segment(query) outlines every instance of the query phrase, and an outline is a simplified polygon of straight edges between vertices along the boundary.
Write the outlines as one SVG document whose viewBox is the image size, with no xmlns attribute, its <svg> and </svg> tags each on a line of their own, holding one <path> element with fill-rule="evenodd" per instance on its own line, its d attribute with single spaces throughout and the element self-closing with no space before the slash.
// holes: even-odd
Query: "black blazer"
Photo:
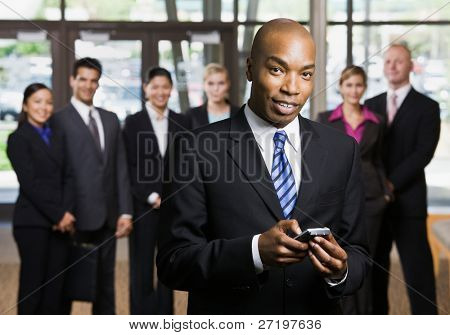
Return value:
<svg viewBox="0 0 450 335">
<path fill-rule="evenodd" d="M 128 166 L 136 214 L 144 210 L 148 210 L 147 198 L 151 193 L 156 192 L 162 196 L 162 186 L 163 172 L 168 163 L 168 154 L 173 138 L 177 133 L 187 131 L 189 126 L 186 117 L 173 111 L 169 110 L 168 123 L 168 143 L 166 152 L 163 159 L 160 153 L 157 140 L 150 118 L 146 109 L 129 116 L 125 119 L 125 125 L 123 131 L 124 140 L 127 156 Z"/>
<path fill-rule="evenodd" d="M 64 139 L 62 133 L 50 123 L 52 131 L 50 146 L 45 143 L 37 132 L 26 120 L 20 127 L 11 134 L 8 139 L 7 154 L 17 175 L 20 186 L 18 198 L 15 207 L 13 217 L 13 226 L 18 227 L 38 227 L 49 228 L 60 221 L 66 211 L 73 212 L 73 177 L 64 150 Z"/>
<path fill-rule="evenodd" d="M 104 129 L 105 147 L 102 153 L 98 150 L 90 131 L 73 105 L 70 103 L 54 115 L 55 125 L 65 133 L 65 149 L 72 167 L 75 181 L 75 205 L 76 229 L 82 231 L 94 231 L 100 229 L 106 222 L 110 228 L 115 229 L 118 217 L 122 214 L 133 214 L 128 172 L 122 134 L 119 121 L 116 114 L 96 107 L 100 115 Z"/>
<path fill-rule="evenodd" d="M 161 244 L 157 258 L 158 275 L 161 281 L 173 289 L 189 291 L 188 314 L 316 314 L 339 313 L 338 296 L 355 292 L 360 286 L 367 269 L 365 227 L 361 222 L 362 207 L 364 200 L 361 181 L 359 151 L 356 141 L 333 129 L 299 117 L 302 140 L 302 182 L 293 218 L 297 219 L 302 229 L 325 225 L 350 245 L 341 244 L 348 254 L 348 279 L 342 284 L 331 289 L 314 269 L 308 258 L 299 264 L 267 270 L 256 276 L 252 255 L 252 237 L 271 228 L 284 216 L 270 176 L 242 108 L 234 118 L 211 124 L 175 142 L 173 157 L 175 157 L 171 183 L 165 185 L 165 191 L 174 194 L 162 204 L 161 227 Z"/>
<path fill-rule="evenodd" d="M 209 124 L 208 114 L 207 107 L 207 103 L 206 101 L 203 105 L 196 107 L 190 109 L 185 113 L 189 121 L 189 124 L 191 129 L 195 129 Z M 233 117 L 239 112 L 240 108 L 233 105 L 230 105 L 230 118 Z"/>
<path fill-rule="evenodd" d="M 359 144 L 362 164 L 362 173 L 366 200 L 376 199 L 385 195 L 383 194 L 388 194 L 385 184 L 385 174 L 381 156 L 382 150 L 385 122 L 383 116 L 378 114 L 377 116 L 380 122 L 377 124 L 373 122 L 366 122 L 362 139 Z M 341 131 L 345 134 L 345 125 L 342 120 L 328 121 L 332 111 L 323 112 L 318 114 L 318 121 Z"/>
<path fill-rule="evenodd" d="M 427 195 L 424 169 L 431 160 L 434 154 L 439 139 L 440 129 L 440 110 L 437 102 L 418 92 L 412 88 L 399 108 L 393 122 L 386 130 L 385 143 L 383 147 L 383 161 L 385 166 L 387 177 L 393 184 L 395 188 L 395 201 L 389 207 L 389 213 L 396 216 L 427 217 Z M 387 119 L 386 106 L 386 92 L 366 101 L 366 105 L 372 110 L 382 115 Z"/>
</svg>

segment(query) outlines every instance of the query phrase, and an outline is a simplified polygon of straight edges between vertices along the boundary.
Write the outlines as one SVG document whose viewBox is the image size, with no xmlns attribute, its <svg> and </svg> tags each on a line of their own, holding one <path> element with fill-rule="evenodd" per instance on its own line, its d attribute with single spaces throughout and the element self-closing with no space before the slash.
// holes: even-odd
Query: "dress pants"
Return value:
<svg viewBox="0 0 450 335">
<path fill-rule="evenodd" d="M 375 252 L 379 237 L 382 224 L 383 216 L 386 206 L 386 202 L 383 195 L 381 197 L 374 199 L 366 200 L 365 205 L 365 218 L 366 230 L 368 234 L 369 250 L 369 255 L 372 261 L 375 256 Z M 352 296 L 344 297 L 342 300 L 342 306 L 343 314 L 348 314 L 366 315 L 373 314 L 373 299 L 372 295 L 373 289 L 373 272 L 371 267 L 368 273 L 361 288 Z"/>
<path fill-rule="evenodd" d="M 159 211 L 148 207 L 148 211 L 140 211 L 134 216 L 138 219 L 134 223 L 133 230 L 129 237 L 130 277 L 130 313 L 133 315 L 168 315 L 173 314 L 173 292 L 158 280 L 154 286 L 155 252 L 157 245 L 157 239 L 159 219 Z"/>
<path fill-rule="evenodd" d="M 13 233 L 18 249 L 20 257 L 20 272 L 18 302 L 18 314 L 36 315 L 51 314 L 65 314 L 67 301 L 66 303 L 63 298 L 64 278 L 64 271 L 67 266 L 69 251 L 69 239 L 68 235 L 53 231 L 49 228 L 14 227 Z"/>
<path fill-rule="evenodd" d="M 114 289 L 116 246 L 115 230 L 105 223 L 100 230 L 92 231 L 78 231 L 75 236 L 78 243 L 87 243 L 99 246 L 98 250 L 97 285 L 95 302 L 93 303 L 92 310 L 92 314 L 97 315 L 111 315 L 115 314 L 115 289 Z"/>
<path fill-rule="evenodd" d="M 380 266 L 374 264 L 373 268 L 374 292 L 374 314 L 388 314 L 389 310 L 388 295 L 389 273 L 387 272 L 390 267 L 390 253 L 393 241 L 395 241 L 399 254 L 408 293 L 412 314 L 437 314 L 435 284 L 432 257 L 430 248 L 427 237 L 426 222 L 426 218 L 404 217 L 386 216 L 383 223 L 383 230 L 378 242 L 375 260 Z"/>
</svg>

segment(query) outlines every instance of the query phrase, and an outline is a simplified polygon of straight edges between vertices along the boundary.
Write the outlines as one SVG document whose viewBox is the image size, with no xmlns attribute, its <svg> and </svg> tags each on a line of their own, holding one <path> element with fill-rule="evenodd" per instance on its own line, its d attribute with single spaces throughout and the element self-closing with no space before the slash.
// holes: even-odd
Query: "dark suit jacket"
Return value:
<svg viewBox="0 0 450 335">
<path fill-rule="evenodd" d="M 380 121 L 379 125 L 373 122 L 366 122 L 362 139 L 359 145 L 360 149 L 363 181 L 366 200 L 376 199 L 383 196 L 388 193 L 388 192 L 385 186 L 385 174 L 381 156 L 382 150 L 385 122 L 383 116 L 377 115 Z M 328 111 L 319 114 L 318 118 L 318 122 L 328 125 L 345 133 L 345 125 L 342 120 L 328 121 L 332 111 Z"/>
<path fill-rule="evenodd" d="M 8 141 L 7 154 L 17 175 L 20 186 L 19 194 L 14 211 L 13 222 L 14 227 L 38 227 L 49 228 L 61 220 L 65 212 L 73 210 L 73 180 L 64 150 L 63 134 L 51 125 L 52 133 L 49 147 L 37 132 L 26 120 L 22 125 L 9 136 Z"/>
<path fill-rule="evenodd" d="M 427 217 L 427 196 L 424 169 L 431 160 L 434 154 L 439 139 L 440 129 L 440 115 L 438 103 L 422 94 L 412 88 L 399 108 L 391 125 L 387 128 L 383 153 L 383 159 L 388 179 L 392 182 L 395 188 L 395 201 L 389 208 L 389 213 L 394 216 Z M 386 92 L 366 101 L 366 105 L 372 110 L 382 115 L 387 119 L 386 108 Z"/>
<path fill-rule="evenodd" d="M 176 141 L 172 182 L 166 186 L 173 194 L 162 206 L 162 221 L 167 229 L 162 231 L 162 240 L 157 259 L 158 273 L 162 282 L 174 289 L 189 291 L 188 313 L 195 314 L 316 314 L 339 313 L 338 298 L 343 294 L 350 294 L 360 287 L 367 268 L 365 235 L 364 226 L 360 223 L 364 198 L 361 183 L 359 151 L 356 141 L 335 130 L 303 118 L 299 118 L 302 139 L 302 180 L 296 208 L 293 215 L 303 230 L 312 227 L 328 226 L 337 235 L 352 246 L 340 242 L 348 254 L 348 279 L 342 284 L 330 289 L 314 269 L 308 258 L 299 264 L 268 270 L 256 276 L 251 248 L 253 236 L 269 229 L 282 218 L 282 211 L 270 176 L 242 109 L 234 118 L 212 124 Z"/>
<path fill-rule="evenodd" d="M 165 154 L 163 159 L 160 153 L 157 140 L 148 112 L 145 109 L 137 113 L 126 118 L 123 132 L 126 151 L 127 153 L 128 165 L 135 210 L 136 214 L 149 209 L 147 201 L 148 196 L 154 192 L 162 195 L 162 181 L 164 168 L 167 167 L 169 155 Z M 166 152 L 170 152 L 170 146 L 174 135 L 179 132 L 187 131 L 188 127 L 188 123 L 185 116 L 174 112 L 170 110 L 168 118 L 168 144 Z"/>
<path fill-rule="evenodd" d="M 82 231 L 92 231 L 100 229 L 107 222 L 111 228 L 115 228 L 117 219 L 119 214 L 132 214 L 131 196 L 125 151 L 124 149 L 119 120 L 115 114 L 102 109 L 98 108 L 104 129 L 105 139 L 105 147 L 102 154 L 97 148 L 93 138 L 88 128 L 72 104 L 68 105 L 54 115 L 55 124 L 65 133 L 65 146 L 75 177 L 75 205 L 76 229 Z"/>
<path fill-rule="evenodd" d="M 191 129 L 195 129 L 209 124 L 208 114 L 207 107 L 207 102 L 204 103 L 204 104 L 197 107 L 192 108 L 187 111 L 186 110 L 186 115 L 189 121 L 189 125 Z M 239 112 L 240 108 L 233 105 L 230 105 L 230 117 L 233 117 Z"/>
</svg>

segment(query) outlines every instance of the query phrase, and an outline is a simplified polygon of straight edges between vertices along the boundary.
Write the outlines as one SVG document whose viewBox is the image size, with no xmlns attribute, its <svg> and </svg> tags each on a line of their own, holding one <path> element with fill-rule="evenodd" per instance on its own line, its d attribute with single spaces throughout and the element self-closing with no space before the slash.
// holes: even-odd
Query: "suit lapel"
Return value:
<svg viewBox="0 0 450 335">
<path fill-rule="evenodd" d="M 165 161 L 168 155 L 167 155 L 171 141 L 172 140 L 178 126 L 176 123 L 176 122 L 173 111 L 169 110 L 168 121 L 168 126 L 167 137 L 166 141 L 167 144 L 164 156 L 164 159 Z"/>
<path fill-rule="evenodd" d="M 336 129 L 337 129 L 345 133 L 346 131 L 344 123 L 340 118 L 340 120 L 336 120 L 336 121 L 329 122 L 329 126 L 330 125 Z"/>
<path fill-rule="evenodd" d="M 209 121 L 207 109 L 207 101 L 206 103 L 202 105 L 200 110 L 199 113 L 197 113 L 198 120 L 200 125 L 205 125 L 209 124 Z"/>
<path fill-rule="evenodd" d="M 392 124 L 398 123 L 400 119 L 406 115 L 408 110 L 411 110 L 413 106 L 414 102 L 414 98 L 415 90 L 411 88 L 401 105 L 398 109 L 393 121 Z"/>
<path fill-rule="evenodd" d="M 52 159 L 57 163 L 59 164 L 60 162 L 56 155 L 55 156 L 53 148 L 54 144 L 54 136 L 55 134 L 53 130 L 52 136 L 50 136 L 50 146 L 48 146 L 40 136 L 36 130 L 27 122 L 25 122 L 22 127 L 23 130 L 22 130 L 26 137 L 27 137 L 31 140 L 30 142 L 35 146 L 39 148 L 43 151 Z"/>
<path fill-rule="evenodd" d="M 156 144 L 156 148 L 155 149 L 159 158 L 162 159 L 162 157 L 161 153 L 159 149 L 159 142 L 155 132 L 154 129 L 153 125 L 148 112 L 146 108 L 145 107 L 141 114 L 142 120 L 141 120 L 143 128 L 146 133 L 148 132 L 148 136 L 151 137 L 152 142 Z M 170 130 L 170 111 L 169 114 L 169 118 L 168 127 Z M 166 151 L 167 153 L 167 148 Z"/>
<path fill-rule="evenodd" d="M 365 123 L 363 135 L 360 144 L 360 150 L 361 154 L 365 153 L 367 149 L 371 147 L 371 145 L 377 138 L 377 134 L 379 125 L 374 123 L 370 121 L 366 121 Z"/>
<path fill-rule="evenodd" d="M 102 155 L 97 148 L 97 146 L 92 135 L 89 130 L 87 126 L 78 112 L 72 104 L 70 104 L 69 115 L 70 115 L 75 126 L 80 132 L 80 137 L 84 140 L 88 141 L 89 143 L 89 147 L 91 147 L 96 152 L 96 156 L 102 161 L 104 160 L 103 159 Z"/>
<path fill-rule="evenodd" d="M 275 217 L 279 220 L 283 219 L 282 211 L 271 177 L 268 172 L 265 163 L 253 134 L 242 110 L 237 117 L 230 120 L 231 125 L 230 130 L 231 143 L 228 152 L 241 171 Z"/>
<path fill-rule="evenodd" d="M 301 144 L 302 155 L 301 156 L 301 179 L 300 188 L 298 194 L 296 206 L 293 213 L 293 217 L 300 223 L 307 217 L 309 210 L 314 204 L 319 187 L 320 182 L 328 152 L 319 142 L 319 136 L 304 117 L 299 117 L 300 126 Z"/>
</svg>

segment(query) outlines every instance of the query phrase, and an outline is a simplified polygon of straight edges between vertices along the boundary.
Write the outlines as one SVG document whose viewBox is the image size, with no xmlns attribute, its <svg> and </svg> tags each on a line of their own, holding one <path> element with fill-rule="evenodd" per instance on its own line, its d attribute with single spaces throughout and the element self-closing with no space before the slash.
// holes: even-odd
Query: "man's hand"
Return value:
<svg viewBox="0 0 450 335">
<path fill-rule="evenodd" d="M 71 234 L 75 232 L 74 224 L 75 220 L 75 217 L 69 212 L 65 212 L 63 217 L 57 224 L 53 226 L 53 230 L 59 231 L 63 233 L 67 232 Z"/>
<path fill-rule="evenodd" d="M 295 233 L 301 233 L 297 220 L 281 220 L 274 226 L 259 237 L 258 246 L 262 263 L 266 266 L 272 266 L 283 267 L 290 264 L 301 262 L 307 254 L 308 244 L 297 241 L 290 237 L 286 234 L 289 230 Z"/>
<path fill-rule="evenodd" d="M 347 253 L 339 245 L 334 238 L 332 234 L 322 237 L 314 237 L 309 243 L 309 250 L 308 255 L 315 269 L 324 277 L 331 279 L 341 279 L 344 277 L 347 270 Z"/>
<path fill-rule="evenodd" d="M 126 218 L 120 217 L 119 218 L 117 222 L 117 227 L 116 232 L 115 234 L 116 238 L 121 238 L 129 235 L 129 234 L 132 230 L 132 221 L 130 218 Z"/>
</svg>

